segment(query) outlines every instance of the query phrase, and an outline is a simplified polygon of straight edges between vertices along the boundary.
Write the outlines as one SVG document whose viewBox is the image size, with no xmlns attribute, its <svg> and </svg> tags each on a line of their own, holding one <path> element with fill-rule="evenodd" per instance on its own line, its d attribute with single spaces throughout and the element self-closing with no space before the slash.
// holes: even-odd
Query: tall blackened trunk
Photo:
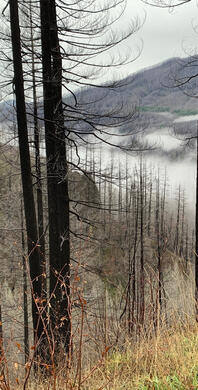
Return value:
<svg viewBox="0 0 198 390">
<path fill-rule="evenodd" d="M 18 128 L 19 146 L 21 170 L 25 216 L 27 234 L 28 244 L 28 250 L 30 269 L 30 274 L 32 285 L 33 294 L 32 299 L 32 312 L 33 320 L 34 338 L 35 344 L 41 338 L 43 330 L 43 324 L 41 320 L 38 306 L 42 303 L 40 302 L 41 292 L 41 270 L 39 258 L 39 253 L 37 244 L 38 240 L 37 231 L 37 225 L 32 181 L 30 155 L 29 151 L 28 136 L 26 111 L 24 91 L 24 84 L 22 62 L 20 38 L 19 16 L 18 11 L 18 0 L 10 0 L 9 4 L 10 6 L 10 20 L 14 73 L 14 79 L 16 99 L 17 122 Z"/>
<path fill-rule="evenodd" d="M 166 172 L 165 170 L 164 186 L 163 190 L 163 194 L 161 198 L 161 216 L 160 227 L 161 233 L 160 231 L 161 241 L 161 245 L 164 246 L 165 244 L 165 212 L 166 196 L 167 178 Z"/>
<path fill-rule="evenodd" d="M 177 217 L 176 227 L 175 238 L 175 251 L 178 256 L 179 253 L 179 237 L 180 221 L 180 216 L 181 200 L 181 189 L 179 185 L 178 194 L 178 200 Z"/>
<path fill-rule="evenodd" d="M 157 327 L 159 322 L 157 321 L 161 319 L 162 305 L 162 291 L 163 287 L 162 274 L 162 255 L 161 251 L 162 239 L 162 232 L 160 228 L 160 188 L 159 175 L 159 171 L 158 174 L 156 189 L 156 225 L 157 245 L 157 260 L 158 280 L 158 288 L 156 300 L 156 321 L 154 325 Z M 164 192 L 164 198 L 161 202 L 165 202 L 165 189 Z M 163 205 L 161 208 L 161 212 L 163 213 L 164 207 Z M 163 225 L 163 222 L 161 222 L 161 229 Z M 161 218 L 163 218 L 162 215 Z"/>
<path fill-rule="evenodd" d="M 38 234 L 39 243 L 40 251 L 40 259 L 42 270 L 42 295 L 43 299 L 46 298 L 46 270 L 45 247 L 44 222 L 43 203 L 43 195 L 41 173 L 41 169 L 40 146 L 40 135 L 38 119 L 37 97 L 36 80 L 35 55 L 35 49 L 33 28 L 32 7 L 32 0 L 30 0 L 29 7 L 30 30 L 31 48 L 32 73 L 32 87 L 33 103 L 34 125 L 34 136 L 35 158 L 36 182 L 37 207 Z"/>
<path fill-rule="evenodd" d="M 25 366 L 29 359 L 29 337 L 28 316 L 28 298 L 27 293 L 28 295 L 27 282 L 27 269 L 25 255 L 25 246 L 24 229 L 24 225 L 23 218 L 24 220 L 23 213 L 23 203 L 21 198 L 21 237 L 22 257 L 23 280 L 23 297 L 24 325 L 24 346 L 25 364 Z M 25 368 L 26 370 L 26 365 Z"/>
<path fill-rule="evenodd" d="M 149 199 L 148 214 L 148 237 L 150 237 L 151 233 L 151 220 L 152 204 L 152 189 L 153 191 L 152 184 L 153 186 L 152 181 L 152 173 L 151 171 L 150 176 L 149 195 Z"/>
<path fill-rule="evenodd" d="M 122 179 L 121 164 L 119 160 L 119 164 L 118 179 L 118 187 L 119 185 L 118 192 L 118 220 L 121 225 L 122 222 L 122 218 L 123 220 L 122 215 Z M 126 188 L 126 192 L 127 194 L 127 190 Z"/>
<path fill-rule="evenodd" d="M 140 167 L 140 324 L 142 328 L 144 324 L 145 310 L 145 299 L 144 295 L 145 283 L 144 259 L 144 190 L 143 169 L 143 165 L 142 158 L 141 156 Z"/>
<path fill-rule="evenodd" d="M 132 269 L 132 273 L 131 277 L 132 283 L 132 305 L 131 309 L 132 315 L 132 321 L 131 330 L 135 329 L 134 328 L 134 324 L 139 320 L 139 316 L 138 303 L 139 305 L 138 297 L 136 293 L 137 287 L 137 282 L 136 277 L 137 279 L 136 270 L 136 258 L 138 243 L 138 236 L 139 216 L 139 191 L 137 187 L 136 195 L 136 199 L 135 216 L 135 226 L 134 245 L 133 250 Z M 137 321 L 135 321 L 135 305 L 137 309 Z"/>
<path fill-rule="evenodd" d="M 53 333 L 53 338 L 56 344 L 56 348 L 60 348 L 60 339 L 64 334 L 64 344 L 68 352 L 70 341 L 70 310 L 69 297 L 70 291 L 69 282 L 70 260 L 69 233 L 69 211 L 68 178 L 65 142 L 64 122 L 62 100 L 62 63 L 59 46 L 56 18 L 56 10 L 54 1 L 42 0 L 40 3 L 42 54 L 44 101 L 45 134 L 47 165 L 48 208 L 49 226 L 49 243 L 50 283 L 50 293 L 51 299 L 50 320 Z"/>
<path fill-rule="evenodd" d="M 182 208 L 181 225 L 181 238 L 180 242 L 179 255 L 180 257 L 184 256 L 184 230 L 185 214 L 185 196 L 183 191 L 183 197 L 182 201 L 183 203 Z"/>
<path fill-rule="evenodd" d="M 58 217 L 59 239 L 59 265 L 53 264 L 53 268 L 59 273 L 59 281 L 57 284 L 57 278 L 54 279 L 53 269 L 50 278 L 50 288 L 52 292 L 56 284 L 56 291 L 55 295 L 59 297 L 60 305 L 58 314 L 58 325 L 60 334 L 62 334 L 67 352 L 69 351 L 70 339 L 70 328 L 71 324 L 70 305 L 70 248 L 69 225 L 69 205 L 68 182 L 68 168 L 66 156 L 65 134 L 62 95 L 62 60 L 59 43 L 57 22 L 55 1 L 51 0 L 50 4 L 51 8 L 51 49 L 53 73 L 53 85 L 54 91 L 53 95 L 54 99 L 54 119 L 56 138 L 56 155 L 57 185 L 57 205 Z M 53 303 L 57 306 L 57 301 Z"/>
<path fill-rule="evenodd" d="M 185 255 L 186 269 L 186 271 L 188 266 L 189 252 L 189 238 L 188 227 L 188 223 L 186 226 L 186 230 L 185 245 Z"/>
</svg>

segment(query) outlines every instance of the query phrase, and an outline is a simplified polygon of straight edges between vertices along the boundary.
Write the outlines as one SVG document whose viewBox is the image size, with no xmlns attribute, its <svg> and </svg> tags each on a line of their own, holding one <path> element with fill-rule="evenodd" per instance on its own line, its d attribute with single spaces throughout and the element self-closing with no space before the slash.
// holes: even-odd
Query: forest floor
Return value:
<svg viewBox="0 0 198 390">
<path fill-rule="evenodd" d="M 39 383 L 34 380 L 25 387 L 30 390 L 97 390 L 144 390 L 148 389 L 157 390 L 189 390 L 198 389 L 198 325 L 194 324 L 186 325 L 180 324 L 175 327 L 160 331 L 155 337 L 146 338 L 142 337 L 141 341 L 132 344 L 128 339 L 125 346 L 119 349 L 115 348 L 106 349 L 99 360 L 95 362 L 90 361 L 89 368 L 80 367 L 79 361 L 77 362 L 75 370 L 70 369 L 70 374 L 66 377 L 61 369 L 56 379 L 51 377 L 46 380 Z M 21 390 L 25 388 L 22 383 L 18 383 L 17 388 Z M 8 389 L 15 389 L 11 387 Z"/>
</svg>

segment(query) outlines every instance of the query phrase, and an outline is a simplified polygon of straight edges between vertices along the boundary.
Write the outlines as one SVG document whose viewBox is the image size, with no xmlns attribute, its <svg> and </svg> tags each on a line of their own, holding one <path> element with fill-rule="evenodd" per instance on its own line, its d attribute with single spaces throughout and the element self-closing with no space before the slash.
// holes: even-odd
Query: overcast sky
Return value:
<svg viewBox="0 0 198 390">
<path fill-rule="evenodd" d="M 131 37 L 127 42 L 123 44 L 123 50 L 134 50 L 134 57 L 137 53 L 137 47 L 141 47 L 141 40 L 143 43 L 143 47 L 142 52 L 139 58 L 131 64 L 118 71 L 124 76 L 130 74 L 163 61 L 172 57 L 184 57 L 198 52 L 198 33 L 196 34 L 193 29 L 193 24 L 198 26 L 198 11 L 197 0 L 192 0 L 188 3 L 175 8 L 170 11 L 168 8 L 164 9 L 151 6 L 144 3 L 140 0 L 128 0 L 125 16 L 122 20 L 122 27 L 125 28 L 127 26 L 131 19 L 139 17 L 142 21 L 146 15 L 145 23 L 138 33 Z M 7 0 L 0 0 L 0 12 L 7 2 Z M 109 0 L 103 0 L 103 5 L 104 3 Z"/>
<path fill-rule="evenodd" d="M 195 33 L 192 26 L 198 24 L 198 9 L 196 0 L 191 0 L 191 2 L 175 8 L 171 11 L 167 9 L 162 9 L 146 5 L 140 0 L 128 0 L 126 18 L 140 16 L 141 19 L 146 12 L 146 19 L 144 25 L 140 30 L 136 36 L 130 39 L 127 44 L 130 48 L 134 47 L 138 44 L 138 40 L 142 39 L 144 44 L 142 53 L 139 59 L 138 59 L 127 68 L 128 73 L 132 73 L 141 69 L 158 63 L 175 56 L 184 57 L 195 53 L 197 46 L 197 54 L 198 52 L 198 34 Z M 186 54 L 184 50 L 188 51 Z"/>
</svg>

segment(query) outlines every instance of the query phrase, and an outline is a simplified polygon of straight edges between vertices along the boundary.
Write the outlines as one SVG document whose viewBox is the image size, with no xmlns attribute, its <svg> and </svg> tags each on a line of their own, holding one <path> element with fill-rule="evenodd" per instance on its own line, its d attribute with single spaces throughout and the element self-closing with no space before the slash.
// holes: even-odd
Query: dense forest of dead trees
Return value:
<svg viewBox="0 0 198 390">
<path fill-rule="evenodd" d="M 1 362 L 4 371 L 8 356 L 13 355 L 15 347 L 20 356 L 15 359 L 25 363 L 25 389 L 32 367 L 55 374 L 58 364 L 63 358 L 67 370 L 75 353 L 77 357 L 76 375 L 80 378 L 82 353 L 82 340 L 94 334 L 96 340 L 102 342 L 98 349 L 117 344 L 125 334 L 137 339 L 144 332 L 156 332 L 162 322 L 171 323 L 172 312 L 181 318 L 194 312 L 192 267 L 194 254 L 194 233 L 187 216 L 185 195 L 180 186 L 176 198 L 176 213 L 172 211 L 168 194 L 168 179 L 165 172 L 147 166 L 141 154 L 138 163 L 132 168 L 130 157 L 122 151 L 133 149 L 135 144 L 120 146 L 121 152 L 113 152 L 111 138 L 114 134 L 114 129 L 124 123 L 128 125 L 128 134 L 135 135 L 130 129 L 134 116 L 134 107 L 124 107 L 122 102 L 102 113 L 94 112 L 97 102 L 79 103 L 70 85 L 100 87 L 91 80 L 101 68 L 125 64 L 127 58 L 103 65 L 93 62 L 96 56 L 116 46 L 136 31 L 141 24 L 137 21 L 120 37 L 111 35 L 101 44 L 96 40 L 118 19 L 118 14 L 109 20 L 107 14 L 125 1 L 114 1 L 106 8 L 96 10 L 85 4 L 83 0 L 69 6 L 64 3 L 46 0 L 38 2 L 26 1 L 22 3 L 10 0 L 8 15 L 6 6 L 2 15 L 10 25 L 11 34 L 6 35 L 7 45 L 11 39 L 12 55 L 1 52 L 2 60 L 6 60 L 8 69 L 14 69 L 12 80 L 17 119 L 20 165 L 18 161 L 17 148 L 2 145 L 2 172 L 1 205 L 2 221 L 7 224 L 1 231 L 4 248 L 2 252 L 2 287 L 0 312 Z M 108 145 L 108 165 L 105 164 L 105 146 L 98 150 L 93 144 L 102 143 Z M 66 104 L 63 100 L 64 89 L 71 94 L 74 103 Z M 34 134 L 34 154 L 31 150 L 29 134 L 32 127 Z M 184 300 L 175 289 L 185 285 L 186 291 Z M 104 86 L 108 90 L 113 90 L 120 85 L 117 81 Z M 42 157 L 40 139 L 44 131 L 45 149 Z M 97 19 L 92 21 L 92 28 L 87 30 L 89 13 Z M 67 24 L 68 15 L 77 20 L 77 25 Z M 18 299 L 17 309 L 13 315 L 12 310 Z M 83 66 L 92 70 L 81 73 Z M 8 86 L 10 82 L 3 80 L 2 85 Z M 10 175 L 10 163 L 15 172 Z M 37 105 L 41 95 L 42 107 Z M 67 41 L 67 51 L 63 41 Z M 174 280 L 170 280 L 170 271 Z M 104 16 L 100 20 L 98 14 Z M 124 11 L 120 8 L 119 15 Z M 21 183 L 19 177 L 21 171 Z"/>
<path fill-rule="evenodd" d="M 107 150 L 111 164 L 104 165 L 104 150 L 87 147 L 83 149 L 80 166 L 81 172 L 76 167 L 76 157 L 73 148 L 68 149 L 69 161 L 70 204 L 71 218 L 70 224 L 71 238 L 71 306 L 73 353 L 78 355 L 79 333 L 86 339 L 88 334 L 97 336 L 101 343 L 97 347 L 99 353 L 104 346 L 120 343 L 127 334 L 134 339 L 141 337 L 142 332 L 155 332 L 162 323 L 171 324 L 173 314 L 182 320 L 188 315 L 193 315 L 193 278 L 194 236 L 193 227 L 188 219 L 185 195 L 180 186 L 175 193 L 174 205 L 171 204 L 167 173 L 147 165 L 142 155 L 134 167 L 130 155 L 120 154 Z M 21 350 L 20 356 L 28 365 L 35 356 L 31 353 L 32 343 L 32 327 L 30 321 L 30 303 L 29 268 L 25 249 L 23 212 L 18 214 L 12 205 L 15 221 L 11 218 L 6 230 L 2 234 L 5 238 L 6 251 L 9 255 L 9 242 L 15 240 L 18 244 L 14 261 L 15 267 L 12 291 L 13 297 L 21 296 L 21 309 L 8 317 L 8 307 L 13 308 L 13 299 L 3 298 L 3 294 L 7 295 L 8 287 L 7 274 L 12 266 L 12 261 L 8 264 L 4 260 L 4 281 L 2 280 L 2 338 L 4 347 L 9 356 L 13 347 L 8 346 L 13 330 L 12 321 L 17 320 L 19 324 L 16 338 Z M 21 190 L 19 176 L 14 179 L 9 174 L 9 162 L 2 161 L 2 172 L 6 176 L 2 180 L 2 187 L 6 197 L 11 189 L 20 204 Z M 43 188 L 44 204 L 44 227 L 46 222 L 46 188 L 44 184 Z M 6 152 L 12 154 L 17 167 L 17 151 L 15 147 Z M 21 229 L 8 233 L 12 223 L 16 226 L 17 222 L 21 225 Z M 49 283 L 49 261 L 46 264 L 47 284 Z M 6 220 L 8 212 L 5 208 L 3 216 Z M 37 189 L 35 181 L 34 191 L 36 195 Z M 82 311 L 85 318 L 82 325 Z M 48 252 L 48 244 L 46 240 L 46 252 Z M 23 284 L 23 300 L 21 293 Z M 169 280 L 171 272 L 172 281 Z"/>
</svg>

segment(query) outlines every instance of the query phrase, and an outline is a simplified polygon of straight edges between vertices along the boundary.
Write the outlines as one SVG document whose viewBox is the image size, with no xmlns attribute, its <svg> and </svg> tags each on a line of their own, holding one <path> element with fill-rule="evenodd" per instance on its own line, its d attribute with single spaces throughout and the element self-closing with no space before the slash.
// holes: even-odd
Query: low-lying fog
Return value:
<svg viewBox="0 0 198 390">
<path fill-rule="evenodd" d="M 183 143 L 179 137 L 174 136 L 169 128 L 162 128 L 164 129 L 160 129 L 160 131 L 156 129 L 148 134 L 145 133 L 145 140 L 156 149 L 161 149 L 165 151 L 169 151 L 177 148 L 179 149 L 183 147 Z"/>
<path fill-rule="evenodd" d="M 163 128 L 159 130 L 155 129 L 149 129 L 149 132 L 146 131 L 141 137 L 142 145 L 145 143 L 147 150 L 142 155 L 149 171 L 150 167 L 155 168 L 156 173 L 159 171 L 162 184 L 165 176 L 167 177 L 167 184 L 168 196 L 171 201 L 175 201 L 177 197 L 179 185 L 182 192 L 184 189 L 186 207 L 188 208 L 190 216 L 194 215 L 196 190 L 196 156 L 194 148 L 187 146 L 184 137 L 174 135 L 170 128 Z M 113 154 L 114 167 L 119 166 L 119 162 L 122 165 L 123 175 L 125 175 L 126 158 L 128 162 L 128 168 L 132 175 L 133 173 L 133 169 L 135 165 L 139 166 L 140 154 L 141 153 L 127 152 L 122 151 L 117 148 L 112 149 L 110 146 L 102 147 L 96 149 L 101 155 L 103 168 L 106 167 L 110 167 Z M 108 142 L 117 143 L 120 141 L 120 137 L 113 136 L 115 137 L 108 137 Z M 125 136 L 124 145 L 126 145 L 129 141 Z M 81 153 L 82 159 L 84 156 L 83 147 Z M 97 152 L 95 152 L 95 158 L 97 158 Z"/>
<path fill-rule="evenodd" d="M 162 184 L 166 173 L 168 186 L 168 195 L 171 200 L 176 200 L 179 184 L 185 192 L 186 204 L 189 208 L 189 212 L 194 214 L 195 205 L 196 183 L 196 164 L 195 151 L 191 148 L 185 149 L 185 154 L 183 151 L 185 143 L 181 138 L 174 136 L 169 128 L 163 128 L 159 130 L 155 129 L 149 129 L 149 133 L 145 132 L 142 136 L 142 142 L 146 142 L 152 149 L 142 153 L 144 160 L 148 167 L 148 171 L 152 167 L 154 167 L 157 173 L 159 169 Z M 124 175 L 126 160 L 127 158 L 128 168 L 132 176 L 134 166 L 139 164 L 139 153 L 121 151 L 119 148 L 112 148 L 111 146 L 98 143 L 95 147 L 94 157 L 98 162 L 100 154 L 102 159 L 102 169 L 110 167 L 112 156 L 114 161 L 114 168 L 118 167 L 120 161 Z M 0 142 L 5 143 L 11 141 L 10 143 L 17 146 L 17 137 L 13 138 L 10 132 L 5 133 L 5 127 L 0 133 Z M 85 146 L 79 146 L 79 154 L 82 164 L 85 160 Z M 108 142 L 116 143 L 118 144 L 122 139 L 122 137 L 108 137 Z M 171 152 L 177 150 L 177 158 L 173 157 Z M 42 145 L 42 155 L 44 155 L 44 142 Z M 127 145 L 127 137 L 124 137 L 124 144 Z M 77 163 L 77 158 L 74 157 L 75 153 L 73 151 L 72 155 Z"/>
<path fill-rule="evenodd" d="M 152 146 L 152 143 L 156 149 L 156 151 L 159 150 L 159 153 L 149 155 L 148 152 L 145 157 L 147 161 L 158 166 L 162 168 L 166 168 L 167 175 L 170 186 L 172 197 L 174 197 L 175 190 L 181 185 L 185 191 L 186 201 L 188 204 L 188 206 L 194 210 L 195 205 L 196 185 L 196 156 L 194 148 L 188 146 L 183 136 L 175 136 L 170 128 L 162 128 L 159 133 L 157 130 L 146 136 L 146 138 Z M 177 158 L 173 158 L 172 154 L 168 152 L 177 150 Z M 161 156 L 159 155 L 161 150 Z"/>
<path fill-rule="evenodd" d="M 160 167 L 161 169 L 165 168 L 167 173 L 168 180 L 170 185 L 170 196 L 174 198 L 176 189 L 181 185 L 185 191 L 186 201 L 190 209 L 194 211 L 195 206 L 196 186 L 196 155 L 195 151 L 192 147 L 188 146 L 186 142 L 182 136 L 177 136 L 173 134 L 169 128 L 165 128 L 159 131 L 161 132 L 156 131 L 146 136 L 146 138 L 152 146 L 153 144 L 156 149 L 156 152 L 159 151 L 158 153 L 146 153 L 145 158 L 148 162 Z M 177 150 L 177 158 L 173 158 L 172 154 L 168 152 L 171 152 Z"/>
</svg>

